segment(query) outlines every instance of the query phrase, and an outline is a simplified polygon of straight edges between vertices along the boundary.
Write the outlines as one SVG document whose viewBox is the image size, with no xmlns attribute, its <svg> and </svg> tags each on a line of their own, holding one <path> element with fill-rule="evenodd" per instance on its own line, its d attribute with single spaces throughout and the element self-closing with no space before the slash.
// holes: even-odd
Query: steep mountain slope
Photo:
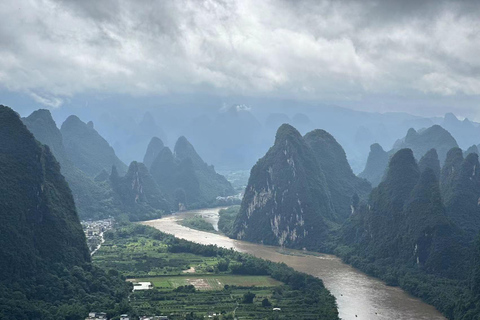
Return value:
<svg viewBox="0 0 480 320">
<path fill-rule="evenodd" d="M 462 149 L 466 149 L 473 144 L 478 144 L 480 139 L 480 126 L 476 123 L 471 122 L 469 119 L 460 120 L 452 113 L 447 113 L 444 117 L 442 124 L 441 122 L 442 127 L 449 131 L 456 139 L 459 145 Z"/>
<path fill-rule="evenodd" d="M 440 177 L 441 168 L 440 163 L 436 149 L 431 149 L 422 157 L 418 163 L 419 168 L 420 172 L 422 172 L 429 168 L 433 171 L 438 180 Z"/>
<path fill-rule="evenodd" d="M 420 160 L 431 148 L 436 149 L 440 163 L 443 164 L 447 156 L 448 151 L 453 148 L 458 146 L 457 142 L 450 133 L 439 125 L 435 125 L 425 129 L 417 131 L 411 127 L 408 131 L 407 134 L 403 139 L 397 140 L 392 149 L 387 154 L 392 155 L 397 151 L 401 149 L 407 148 L 412 150 L 414 155 L 415 159 Z M 377 145 L 374 150 L 372 146 L 368 161 L 364 171 L 359 176 L 369 180 L 375 187 L 381 180 L 387 167 L 387 161 L 385 161 L 385 156 L 381 151 Z"/>
<path fill-rule="evenodd" d="M 328 237 L 329 224 L 336 218 L 326 180 L 314 153 L 296 129 L 289 125 L 285 124 L 278 129 L 273 147 L 257 163 L 252 169 L 248 184 L 239 213 L 234 224 L 234 236 L 239 239 L 270 244 L 301 248 L 324 248 Z"/>
<path fill-rule="evenodd" d="M 203 199 L 213 199 L 219 196 L 224 196 L 233 195 L 234 191 L 232 186 L 226 179 L 225 177 L 217 173 L 212 165 L 206 164 L 198 154 L 190 142 L 186 138 L 182 136 L 176 142 L 174 150 L 174 156 L 180 163 L 189 159 L 191 160 L 194 171 L 200 186 L 200 197 Z"/>
<path fill-rule="evenodd" d="M 164 147 L 159 153 L 151 165 L 150 171 L 154 179 L 170 204 L 173 210 L 206 206 L 214 204 L 217 196 L 228 196 L 234 194 L 234 190 L 230 183 L 223 176 L 216 173 L 214 167 L 207 165 L 197 153 L 194 148 L 186 138 L 182 136 L 177 140 L 173 154 L 168 147 Z"/>
<path fill-rule="evenodd" d="M 0 225 L 2 237 L 0 267 L 2 280 L 12 276 L 33 272 L 36 266 L 44 261 L 53 263 L 59 261 L 72 265 L 84 263 L 89 261 L 89 255 L 85 242 L 85 238 L 76 213 L 74 203 L 68 185 L 60 172 L 58 163 L 48 148 L 39 144 L 13 111 L 4 106 L 0 108 L 0 127 L 1 173 L 0 194 L 2 206 L 2 221 Z M 25 256 L 14 254 L 18 252 L 24 252 Z M 25 268 L 17 268 L 23 263 Z"/>
<path fill-rule="evenodd" d="M 14 111 L 7 107 L 0 105 L 0 218 L 2 222 L 0 226 L 0 318 L 11 319 L 63 319 L 69 317 L 76 319 L 85 315 L 85 307 L 91 307 L 94 300 L 98 307 L 114 308 L 114 290 L 119 302 L 122 298 L 126 299 L 129 288 L 120 278 L 111 277 L 91 266 L 90 258 L 83 231 L 76 212 L 73 198 L 67 183 L 61 174 L 59 165 L 48 147 L 40 144 L 28 130 Z M 85 299 L 82 306 L 77 302 L 86 296 L 88 290 L 89 299 Z M 97 278 L 94 285 L 92 278 Z"/>
<path fill-rule="evenodd" d="M 440 162 L 443 164 L 446 158 L 448 151 L 453 148 L 458 146 L 457 142 L 450 133 L 439 125 L 435 125 L 428 128 L 417 132 L 413 128 L 409 129 L 404 139 L 397 141 L 393 148 L 394 151 L 404 148 L 411 148 L 416 159 L 420 159 L 424 155 L 431 149 L 436 148 Z"/>
<path fill-rule="evenodd" d="M 109 188 L 106 189 L 96 183 L 87 175 L 75 166 L 66 154 L 63 143 L 63 138 L 52 117 L 50 111 L 41 109 L 34 112 L 29 116 L 21 119 L 27 127 L 41 143 L 48 145 L 61 166 L 61 171 L 67 181 L 72 192 L 79 216 L 84 219 L 92 218 L 96 219 L 105 217 L 118 215 L 118 211 L 112 202 L 112 194 Z"/>
<path fill-rule="evenodd" d="M 377 143 L 370 145 L 370 151 L 365 168 L 363 172 L 359 174 L 359 177 L 363 178 L 369 181 L 374 187 L 378 185 L 381 181 L 385 173 L 385 171 L 388 165 L 389 157 L 388 153 Z"/>
<path fill-rule="evenodd" d="M 112 164 L 116 166 L 120 174 L 124 174 L 127 168 L 125 164 L 118 159 L 113 149 L 106 140 L 102 138 L 94 128 L 92 123 L 87 124 L 83 122 L 76 116 L 72 115 L 65 120 L 61 127 L 61 131 L 63 138 L 64 146 L 67 154 L 75 166 L 93 178 L 103 170 L 110 170 Z"/>
<path fill-rule="evenodd" d="M 448 161 L 442 171 L 442 193 L 445 203 L 447 215 L 457 226 L 468 233 L 472 240 L 480 230 L 480 165 L 477 153 L 470 153 L 464 160 L 460 149 L 452 149 L 449 153 Z"/>
<path fill-rule="evenodd" d="M 448 219 L 442 201 L 437 177 L 434 171 L 427 167 L 421 174 L 410 149 L 403 149 L 395 153 L 390 162 L 386 178 L 377 188 L 373 190 L 367 205 L 363 205 L 343 228 L 343 241 L 354 250 L 348 255 L 356 255 L 367 261 L 373 261 L 380 265 L 384 264 L 391 268 L 412 267 L 416 266 L 427 272 L 445 276 L 458 277 L 465 275 L 464 252 L 461 245 L 461 232 Z"/>
<path fill-rule="evenodd" d="M 143 159 L 143 162 L 147 168 L 151 168 L 151 166 L 153 162 L 158 155 L 165 146 L 161 139 L 157 137 L 153 137 L 150 141 Z"/>
<path fill-rule="evenodd" d="M 162 193 L 143 163 L 139 163 L 134 161 L 130 165 L 126 175 L 124 177 L 120 177 L 114 166 L 112 172 L 109 178 L 112 189 L 116 192 L 116 200 L 120 203 L 121 211 L 127 214 L 131 221 L 145 220 L 157 218 L 161 217 L 163 213 L 170 212 L 169 207 Z"/>
<path fill-rule="evenodd" d="M 313 151 L 325 176 L 329 191 L 331 195 L 332 203 L 338 216 L 340 222 L 343 222 L 352 212 L 351 206 L 352 202 L 352 197 L 355 195 L 363 199 L 367 198 L 371 190 L 370 182 L 355 176 L 347 160 L 346 155 L 344 150 L 331 134 L 325 131 L 317 129 L 308 133 L 303 138 Z"/>
<path fill-rule="evenodd" d="M 480 150 L 479 152 L 478 146 L 474 145 L 470 146 L 464 153 L 464 156 L 465 158 L 468 154 L 473 153 L 477 153 L 475 154 L 480 155 Z"/>
</svg>

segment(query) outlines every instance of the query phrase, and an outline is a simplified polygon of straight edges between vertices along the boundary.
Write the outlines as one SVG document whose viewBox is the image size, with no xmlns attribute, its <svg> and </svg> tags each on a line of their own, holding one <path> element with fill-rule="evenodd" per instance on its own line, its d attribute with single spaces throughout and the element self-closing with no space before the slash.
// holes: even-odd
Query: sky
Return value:
<svg viewBox="0 0 480 320">
<path fill-rule="evenodd" d="M 427 116 L 436 116 L 451 111 L 460 116 L 480 120 L 480 1 L 409 1 L 235 0 L 166 0 L 158 1 L 86 0 L 82 1 L 22 0 L 2 0 L 0 4 L 0 100 L 21 101 L 54 109 L 63 107 L 78 97 L 94 100 L 103 95 L 136 97 L 153 102 L 167 95 L 257 97 L 326 103 L 359 110 L 382 112 L 405 112 Z"/>
</svg>

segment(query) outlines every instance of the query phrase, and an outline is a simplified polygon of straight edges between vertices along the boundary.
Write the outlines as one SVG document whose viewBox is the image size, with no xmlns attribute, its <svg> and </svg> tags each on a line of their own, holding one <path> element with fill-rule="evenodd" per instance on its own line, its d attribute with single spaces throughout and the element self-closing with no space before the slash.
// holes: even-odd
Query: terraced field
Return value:
<svg viewBox="0 0 480 320">
<path fill-rule="evenodd" d="M 160 289 L 174 289 L 181 286 L 194 285 L 197 290 L 223 290 L 225 285 L 231 286 L 256 287 L 273 287 L 282 285 L 282 283 L 267 276 L 232 275 L 197 275 L 187 274 L 189 275 L 177 276 L 164 276 L 147 278 L 135 279 L 141 281 L 152 282 L 155 288 Z"/>
</svg>

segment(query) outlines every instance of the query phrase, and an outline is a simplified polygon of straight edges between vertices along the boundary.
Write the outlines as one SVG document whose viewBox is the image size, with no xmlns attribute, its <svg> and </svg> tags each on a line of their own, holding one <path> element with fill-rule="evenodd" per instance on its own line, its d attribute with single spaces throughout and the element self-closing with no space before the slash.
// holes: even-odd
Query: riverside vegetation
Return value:
<svg viewBox="0 0 480 320">
<path fill-rule="evenodd" d="M 106 233 L 106 242 L 92 264 L 78 218 L 98 218 L 113 215 L 120 221 L 133 221 L 159 217 L 173 210 L 214 205 L 218 196 L 232 195 L 232 186 L 201 159 L 191 144 L 183 137 L 177 140 L 173 153 L 158 140 L 152 143 L 146 156 L 149 166 L 134 161 L 128 167 L 117 158 L 114 151 L 98 133 L 91 122 L 85 123 L 73 115 L 58 130 L 48 110 L 40 110 L 21 120 L 13 110 L 0 106 L 0 314 L 1 319 L 82 319 L 89 310 L 105 310 L 110 318 L 126 312 L 133 314 L 157 313 L 167 309 L 173 317 L 190 319 L 212 313 L 220 313 L 220 319 L 240 314 L 246 318 L 297 317 L 308 319 L 322 316 L 326 319 L 338 319 L 334 299 L 323 286 L 321 280 L 296 272 L 289 268 L 216 247 L 198 245 L 170 237 L 146 227 L 121 222 L 115 231 Z M 480 164 L 478 160 L 478 147 L 462 151 L 447 131 L 437 126 L 424 130 L 412 130 L 387 153 L 377 146 L 372 147 L 366 178 L 373 177 L 375 188 L 353 174 L 342 148 L 332 136 L 323 130 L 315 130 L 302 137 L 296 129 L 283 124 L 278 130 L 274 145 L 252 169 L 241 206 L 221 211 L 219 228 L 229 236 L 256 242 L 335 253 L 354 266 L 393 285 L 398 285 L 436 307 L 450 319 L 473 320 L 480 316 Z M 126 276 L 151 280 L 156 287 L 152 290 L 134 293 L 129 301 L 132 285 L 124 281 Z M 276 306 L 282 309 L 282 314 L 271 313 Z M 205 227 L 202 222 L 192 221 L 199 228 Z M 212 305 L 224 307 L 213 310 Z"/>
<path fill-rule="evenodd" d="M 398 143 L 397 147 L 410 146 L 415 149 L 404 148 L 393 153 L 384 174 L 371 175 L 380 178 L 379 185 L 370 192 L 364 181 L 352 175 L 342 147 L 329 135 L 321 131 L 308 133 L 303 137 L 291 126 L 283 125 L 278 129 L 274 145 L 252 169 L 246 192 L 231 229 L 232 214 L 224 214 L 220 229 L 226 234 L 234 238 L 300 249 L 304 248 L 338 255 L 345 261 L 370 275 L 383 279 L 390 285 L 399 285 L 407 291 L 433 305 L 449 319 L 477 319 L 480 315 L 480 258 L 479 251 L 480 211 L 480 164 L 474 151 L 463 153 L 449 133 L 438 125 L 418 133 L 411 129 L 406 138 Z M 382 155 L 381 159 L 369 158 L 368 169 L 375 163 L 384 163 L 386 153 L 374 146 L 371 150 Z M 428 145 L 439 146 L 442 158 L 435 149 L 428 149 Z"/>
<path fill-rule="evenodd" d="M 105 234 L 105 242 L 94 258 L 93 263 L 103 269 L 116 269 L 125 277 L 139 281 L 152 282 L 154 286 L 152 290 L 135 291 L 130 298 L 131 302 L 130 315 L 160 314 L 168 315 L 170 319 L 202 319 L 209 315 L 216 319 L 231 319 L 235 316 L 244 319 L 288 319 L 294 317 L 301 319 L 338 319 L 338 314 L 333 296 L 325 289 L 321 280 L 305 274 L 297 272 L 283 264 L 273 263 L 244 254 L 212 246 L 201 245 L 175 238 L 151 227 L 124 222 Z M 278 307 L 282 311 L 273 311 Z"/>
</svg>

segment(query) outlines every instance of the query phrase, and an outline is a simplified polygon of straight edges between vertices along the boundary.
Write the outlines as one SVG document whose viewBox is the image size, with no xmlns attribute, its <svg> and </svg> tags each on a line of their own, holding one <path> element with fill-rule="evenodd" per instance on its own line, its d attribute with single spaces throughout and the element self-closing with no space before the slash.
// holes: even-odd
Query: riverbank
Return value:
<svg viewBox="0 0 480 320">
<path fill-rule="evenodd" d="M 225 236 L 191 229 L 182 226 L 177 222 L 185 217 L 201 213 L 209 214 L 210 220 L 217 224 L 219 219 L 213 219 L 215 212 L 218 218 L 219 208 L 197 210 L 180 213 L 160 219 L 142 222 L 142 224 L 149 225 L 177 237 L 202 244 L 215 244 L 221 247 L 229 248 L 275 262 L 283 262 L 297 270 L 320 278 L 324 281 L 325 285 L 336 298 L 339 310 L 340 317 L 345 320 L 350 319 L 366 320 L 377 319 L 384 319 L 415 320 L 419 319 L 446 320 L 434 307 L 424 303 L 420 300 L 413 297 L 397 287 L 389 287 L 379 280 L 368 276 L 361 272 L 343 263 L 339 258 L 332 255 L 323 255 L 293 250 L 288 250 L 287 254 L 280 252 L 279 248 L 250 243 L 231 239 Z"/>
</svg>

